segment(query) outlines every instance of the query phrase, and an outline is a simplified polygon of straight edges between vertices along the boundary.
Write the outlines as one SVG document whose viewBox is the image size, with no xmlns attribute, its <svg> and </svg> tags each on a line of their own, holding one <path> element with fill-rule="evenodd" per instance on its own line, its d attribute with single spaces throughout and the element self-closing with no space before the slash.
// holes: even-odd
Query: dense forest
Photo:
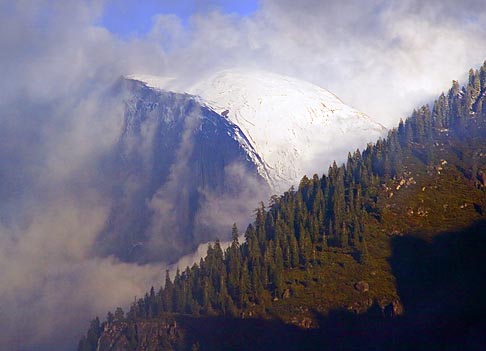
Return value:
<svg viewBox="0 0 486 351">
<path fill-rule="evenodd" d="M 244 231 L 245 242 L 239 243 L 240 230 L 234 225 L 231 245 L 224 251 L 218 241 L 208 246 L 207 254 L 199 263 L 180 271 L 171 279 L 168 273 L 162 288 L 152 288 L 143 298 L 137 299 L 125 313 L 120 307 L 103 322 L 96 318 L 79 344 L 79 351 L 99 350 L 100 341 L 108 327 L 117 323 L 123 327 L 127 350 L 142 350 L 137 322 L 164 320 L 167 325 L 175 325 L 176 316 L 207 317 L 235 319 L 279 319 L 303 328 L 315 328 L 319 323 L 312 319 L 293 320 L 294 309 L 312 306 L 319 312 L 328 312 L 347 301 L 346 290 L 332 289 L 333 270 L 346 271 L 354 280 L 350 291 L 366 292 L 370 288 L 368 302 L 356 305 L 356 313 L 368 313 L 375 307 L 392 317 L 401 314 L 400 282 L 396 284 L 387 254 L 392 239 L 408 231 L 427 233 L 468 225 L 486 213 L 486 147 L 482 148 L 486 135 L 486 63 L 478 70 L 470 70 L 468 83 L 463 88 L 454 80 L 450 90 L 440 95 L 433 104 L 415 109 L 411 116 L 389 132 L 387 137 L 349 154 L 345 165 L 333 164 L 323 176 L 303 177 L 298 187 L 271 198 L 268 205 L 261 203 L 255 211 L 255 220 Z M 453 203 L 462 194 L 459 183 L 467 185 L 466 193 L 474 198 L 467 204 L 460 198 L 461 206 L 470 206 L 466 215 L 454 215 L 452 209 L 441 203 L 437 213 L 444 213 L 443 219 L 434 214 L 434 203 L 448 195 Z M 204 349 L 195 338 L 176 344 L 167 332 L 167 338 L 160 338 L 160 349 Z M 443 172 L 442 195 L 436 195 L 441 189 L 424 184 Z M 403 188 L 418 189 L 413 191 L 399 193 Z M 411 204 L 418 199 L 422 202 L 414 208 Z M 320 292 L 308 295 L 319 286 Z M 373 289 L 368 286 L 375 281 Z"/>
</svg>

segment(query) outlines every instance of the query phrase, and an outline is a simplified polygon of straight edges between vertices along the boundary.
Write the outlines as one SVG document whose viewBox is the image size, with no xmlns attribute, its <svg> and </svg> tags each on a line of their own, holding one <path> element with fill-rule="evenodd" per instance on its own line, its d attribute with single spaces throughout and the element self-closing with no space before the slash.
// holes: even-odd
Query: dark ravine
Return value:
<svg viewBox="0 0 486 351">
<path fill-rule="evenodd" d="M 208 248 L 208 255 L 198 264 L 179 273 L 158 290 L 153 289 L 132 305 L 126 314 L 120 309 L 103 323 L 96 320 L 78 346 L 80 351 L 219 350 L 411 350 L 482 350 L 486 348 L 486 302 L 483 296 L 486 289 L 484 255 L 486 248 L 486 186 L 483 176 L 486 172 L 486 64 L 477 71 L 471 71 L 469 82 L 462 90 L 455 81 L 449 93 L 441 95 L 431 108 L 423 106 L 389 135 L 361 152 L 350 154 L 346 165 L 330 167 L 328 174 L 322 177 L 303 178 L 298 188 L 273 199 L 268 207 L 257 208 L 255 221 L 245 231 L 246 243 L 238 244 L 237 229 L 233 230 L 234 242 L 224 253 L 218 242 Z"/>
</svg>

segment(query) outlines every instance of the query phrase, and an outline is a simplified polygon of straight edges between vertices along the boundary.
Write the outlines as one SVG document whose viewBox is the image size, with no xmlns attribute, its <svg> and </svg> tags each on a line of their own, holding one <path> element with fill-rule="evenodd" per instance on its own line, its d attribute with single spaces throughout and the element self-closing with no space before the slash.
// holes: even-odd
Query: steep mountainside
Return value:
<svg viewBox="0 0 486 351">
<path fill-rule="evenodd" d="M 202 103 L 218 113 L 239 127 L 248 140 L 251 147 L 263 162 L 255 162 L 260 173 L 278 193 L 288 190 L 290 186 L 298 184 L 302 174 L 312 174 L 319 171 L 337 157 L 341 157 L 348 150 L 363 146 L 370 140 L 374 140 L 385 134 L 385 128 L 364 114 L 346 105 L 333 94 L 326 90 L 312 84 L 292 78 L 260 71 L 238 70 L 234 69 L 219 72 L 189 87 L 175 87 L 173 82 L 162 78 L 147 76 L 130 76 L 145 83 L 149 86 L 158 89 L 171 89 L 182 90 L 198 97 Z"/>
<path fill-rule="evenodd" d="M 114 93 L 125 102 L 124 131 L 115 147 L 105 158 L 100 169 L 100 187 L 115 204 L 106 227 L 99 237 L 97 249 L 100 254 L 114 254 L 123 260 L 143 262 L 155 260 L 175 260 L 183 254 L 193 251 L 198 244 L 214 239 L 216 235 L 224 235 L 224 231 L 231 227 L 231 223 L 225 223 L 217 218 L 222 213 L 244 212 L 243 218 L 248 218 L 252 210 L 245 207 L 245 197 L 253 198 L 269 193 L 269 187 L 258 173 L 254 158 L 248 157 L 254 152 L 238 127 L 209 109 L 201 105 L 191 96 L 152 90 L 137 81 L 121 80 Z M 243 201 L 239 204 L 225 200 L 239 196 Z"/>
<path fill-rule="evenodd" d="M 239 244 L 237 228 L 233 229 L 233 243 L 224 253 L 218 242 L 209 246 L 207 256 L 199 263 L 180 272 L 157 291 L 153 288 L 142 298 L 134 302 L 126 314 L 119 309 L 102 323 L 96 318 L 78 346 L 81 351 L 101 350 L 315 350 L 328 349 L 405 350 L 483 350 L 486 346 L 486 303 L 483 296 L 486 287 L 484 257 L 486 246 L 486 63 L 479 70 L 470 72 L 468 85 L 461 89 L 455 81 L 449 93 L 440 95 L 431 108 L 423 106 L 384 139 L 350 155 L 345 166 L 332 165 L 325 176 L 303 177 L 297 190 L 272 198 L 267 209 L 263 204 L 257 209 L 255 221 L 245 231 L 245 243 Z"/>
</svg>

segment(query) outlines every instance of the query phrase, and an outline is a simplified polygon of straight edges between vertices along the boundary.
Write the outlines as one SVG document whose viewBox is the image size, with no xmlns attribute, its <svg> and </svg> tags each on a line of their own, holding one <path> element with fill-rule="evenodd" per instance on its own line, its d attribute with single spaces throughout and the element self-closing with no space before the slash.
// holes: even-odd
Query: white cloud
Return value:
<svg viewBox="0 0 486 351">
<path fill-rule="evenodd" d="M 469 67 L 475 67 L 482 63 L 486 41 L 485 11 L 479 1 L 468 1 L 459 5 L 454 2 L 432 2 L 427 5 L 414 1 L 390 2 L 373 0 L 363 1 L 269 1 L 262 1 L 262 10 L 247 18 L 213 12 L 194 16 L 185 28 L 178 27 L 172 36 L 184 37 L 183 46 L 173 47 L 167 53 L 167 60 L 184 79 L 194 80 L 209 71 L 234 66 L 254 67 L 305 79 L 334 92 L 348 103 L 376 118 L 386 126 L 394 126 L 400 117 L 406 117 L 416 105 L 427 101 L 449 87 L 451 79 L 462 78 Z"/>
<path fill-rule="evenodd" d="M 91 253 L 94 239 L 105 221 L 110 205 L 97 190 L 92 177 L 99 155 L 113 144 L 120 132 L 121 118 L 120 108 L 106 96 L 107 90 L 120 75 L 139 72 L 181 77 L 193 82 L 213 70 L 237 66 L 253 67 L 308 80 L 332 91 L 349 103 L 391 127 L 418 104 L 427 102 L 449 86 L 450 80 L 464 77 L 469 67 L 476 67 L 485 59 L 486 37 L 486 8 L 481 1 L 390 1 L 374 0 L 318 1 L 262 0 L 260 10 L 248 17 L 210 12 L 195 15 L 185 24 L 174 15 L 155 16 L 153 29 L 146 36 L 123 40 L 96 25 L 102 10 L 102 2 L 0 1 L 0 112 L 0 272 L 2 279 L 0 290 L 0 307 L 5 326 L 0 332 L 0 347 L 12 350 L 46 350 L 72 347 L 92 316 L 101 315 L 118 305 L 125 305 L 162 279 L 164 265 L 141 266 L 119 262 L 112 258 L 95 258 Z M 211 212 L 200 220 L 211 218 Z"/>
</svg>

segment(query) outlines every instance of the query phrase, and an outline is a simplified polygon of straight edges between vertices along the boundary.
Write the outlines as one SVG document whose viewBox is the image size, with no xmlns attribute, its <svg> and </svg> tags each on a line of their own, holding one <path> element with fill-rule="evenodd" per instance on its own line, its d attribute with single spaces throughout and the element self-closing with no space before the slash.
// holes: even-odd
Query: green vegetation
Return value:
<svg viewBox="0 0 486 351">
<path fill-rule="evenodd" d="M 207 256 L 198 264 L 177 273 L 172 281 L 168 275 L 164 286 L 157 291 L 153 288 L 145 296 L 134 303 L 125 315 L 121 310 L 109 315 L 106 323 L 121 322 L 131 325 L 137 321 L 163 319 L 169 316 L 217 317 L 277 319 L 306 328 L 319 326 L 313 312 L 325 315 L 338 307 L 364 314 L 377 304 L 383 310 L 401 299 L 391 261 L 394 238 L 409 235 L 430 241 L 439 232 L 465 229 L 486 213 L 486 147 L 482 146 L 486 140 L 486 61 L 479 71 L 470 71 L 468 84 L 461 89 L 455 80 L 448 94 L 441 94 L 431 108 L 424 106 L 414 111 L 411 117 L 390 132 L 387 137 L 349 155 L 345 165 L 332 164 L 326 176 L 303 177 L 298 187 L 273 198 L 267 207 L 262 202 L 256 210 L 255 220 L 245 231 L 245 243 L 238 243 L 238 229 L 233 226 L 233 243 L 224 252 L 218 241 L 208 247 Z M 96 341 L 103 332 L 99 320 L 95 318 L 86 336 L 80 342 L 79 351 L 96 350 Z M 133 330 L 129 339 L 132 350 L 138 343 Z"/>
</svg>

